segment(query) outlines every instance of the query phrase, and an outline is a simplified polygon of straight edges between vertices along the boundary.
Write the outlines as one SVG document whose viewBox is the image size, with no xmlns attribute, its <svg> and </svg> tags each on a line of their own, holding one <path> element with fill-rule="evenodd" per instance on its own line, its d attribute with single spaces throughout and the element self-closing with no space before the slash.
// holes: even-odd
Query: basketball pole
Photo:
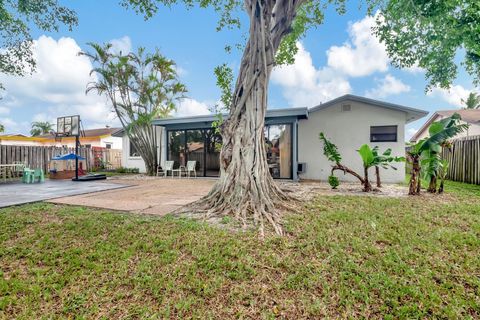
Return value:
<svg viewBox="0 0 480 320">
<path fill-rule="evenodd" d="M 75 149 L 75 156 L 76 154 L 75 161 L 75 180 L 78 181 L 78 153 L 79 139 L 79 135 L 76 135 L 75 144 L 76 142 Z"/>
</svg>

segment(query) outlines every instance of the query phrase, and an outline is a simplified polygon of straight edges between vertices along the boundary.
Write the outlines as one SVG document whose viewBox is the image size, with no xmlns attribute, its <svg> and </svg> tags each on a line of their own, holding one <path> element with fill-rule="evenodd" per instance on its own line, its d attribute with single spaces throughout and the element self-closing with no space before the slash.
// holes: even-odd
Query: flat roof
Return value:
<svg viewBox="0 0 480 320">
<path fill-rule="evenodd" d="M 165 126 L 179 124 L 183 124 L 205 122 L 212 122 L 218 119 L 215 114 L 207 115 L 184 117 L 173 117 L 161 119 L 156 119 L 152 121 L 152 124 L 161 126 Z M 266 113 L 266 118 L 296 117 L 298 119 L 308 119 L 308 108 L 284 108 L 282 109 L 268 109 Z M 223 114 L 223 118 L 228 118 L 228 114 Z"/>
</svg>

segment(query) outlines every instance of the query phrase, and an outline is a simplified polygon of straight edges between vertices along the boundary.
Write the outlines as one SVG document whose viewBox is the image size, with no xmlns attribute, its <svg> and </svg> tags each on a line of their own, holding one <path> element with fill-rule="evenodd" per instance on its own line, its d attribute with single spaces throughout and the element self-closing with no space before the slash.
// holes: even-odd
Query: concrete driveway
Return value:
<svg viewBox="0 0 480 320">
<path fill-rule="evenodd" d="M 87 194 L 58 198 L 48 201 L 53 203 L 62 204 L 86 206 L 148 214 L 164 215 L 173 211 L 181 206 L 197 200 L 206 195 L 215 182 L 215 179 L 195 178 L 188 179 L 149 177 L 134 176 L 134 177 L 109 178 L 109 181 L 124 185 L 128 185 L 131 187 Z"/>
</svg>

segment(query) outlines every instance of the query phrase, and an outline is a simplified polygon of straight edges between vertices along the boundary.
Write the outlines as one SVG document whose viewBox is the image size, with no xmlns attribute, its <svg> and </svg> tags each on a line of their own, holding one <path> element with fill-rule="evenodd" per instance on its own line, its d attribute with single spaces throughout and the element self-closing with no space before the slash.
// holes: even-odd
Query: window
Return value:
<svg viewBox="0 0 480 320">
<path fill-rule="evenodd" d="M 106 149 L 111 149 L 112 148 L 112 144 L 110 143 L 106 143 Z"/>
<path fill-rule="evenodd" d="M 397 127 L 398 126 L 395 125 L 391 126 L 371 126 L 370 129 L 370 142 L 397 142 Z"/>
<path fill-rule="evenodd" d="M 129 155 L 131 157 L 140 157 L 140 155 L 133 144 L 131 143 L 133 142 L 130 142 Z"/>
</svg>

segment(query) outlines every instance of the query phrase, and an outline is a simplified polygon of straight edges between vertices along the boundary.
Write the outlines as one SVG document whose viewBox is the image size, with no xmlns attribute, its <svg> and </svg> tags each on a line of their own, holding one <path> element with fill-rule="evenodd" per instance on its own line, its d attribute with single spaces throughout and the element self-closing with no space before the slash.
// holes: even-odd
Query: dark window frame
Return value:
<svg viewBox="0 0 480 320">
<path fill-rule="evenodd" d="M 129 141 L 129 157 L 132 158 L 137 158 L 141 157 L 137 150 L 136 150 L 134 145 L 133 145 L 131 141 Z M 132 149 L 134 152 L 135 150 L 138 155 L 132 155 Z"/>
<path fill-rule="evenodd" d="M 384 142 L 398 142 L 398 125 L 382 125 L 380 126 L 370 126 L 370 141 L 371 143 Z M 395 129 L 394 138 L 382 138 L 374 139 L 374 136 L 380 137 L 383 136 L 390 136 L 394 134 L 392 133 L 374 133 L 373 134 L 372 129 L 377 128 L 392 128 L 394 127 Z"/>
</svg>

